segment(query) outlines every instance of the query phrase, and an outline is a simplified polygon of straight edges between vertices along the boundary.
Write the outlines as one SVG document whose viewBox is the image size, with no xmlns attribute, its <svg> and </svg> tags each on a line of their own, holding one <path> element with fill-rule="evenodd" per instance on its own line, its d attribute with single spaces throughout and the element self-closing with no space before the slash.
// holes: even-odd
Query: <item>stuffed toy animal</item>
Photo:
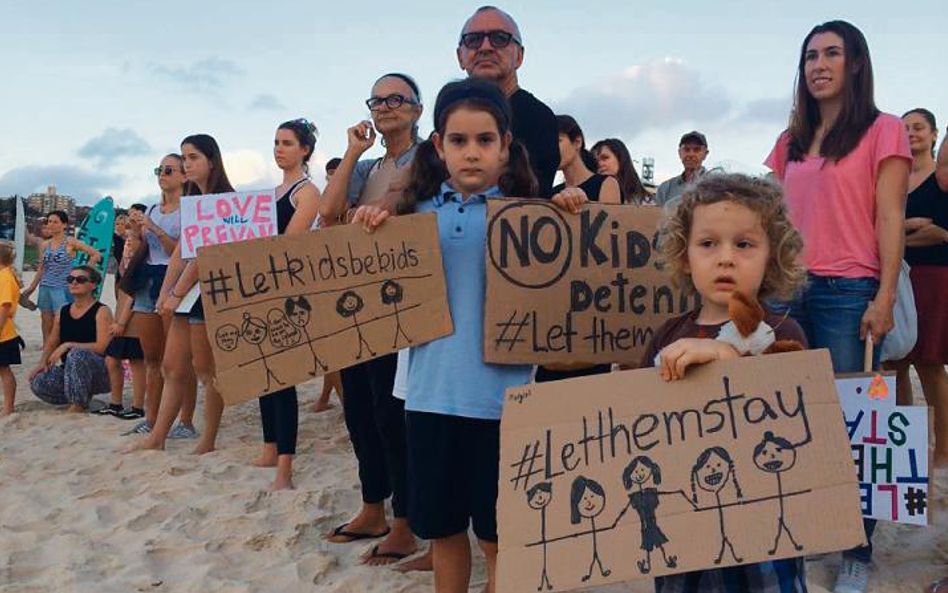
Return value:
<svg viewBox="0 0 948 593">
<path fill-rule="evenodd" d="M 759 302 L 735 290 L 732 294 L 728 305 L 731 321 L 723 325 L 716 339 L 732 345 L 742 356 L 768 354 L 804 350 L 803 345 L 793 340 L 776 340 L 774 329 L 764 322 L 765 312 Z"/>
</svg>

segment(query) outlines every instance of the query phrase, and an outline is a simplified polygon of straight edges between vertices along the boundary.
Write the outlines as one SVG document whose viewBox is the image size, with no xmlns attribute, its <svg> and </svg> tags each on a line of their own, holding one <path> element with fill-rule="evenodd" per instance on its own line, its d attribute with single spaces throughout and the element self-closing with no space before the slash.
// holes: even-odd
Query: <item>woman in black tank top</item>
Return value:
<svg viewBox="0 0 948 593">
<path fill-rule="evenodd" d="M 316 141 L 316 127 L 305 119 L 298 119 L 281 124 L 277 130 L 274 142 L 274 159 L 283 172 L 283 182 L 277 189 L 277 226 L 279 234 L 296 234 L 310 231 L 316 219 L 320 194 L 308 175 L 308 162 L 314 150 Z M 263 450 L 255 465 L 262 467 L 278 467 L 272 490 L 293 489 L 292 462 L 295 454 L 298 428 L 298 401 L 295 386 L 259 397 L 264 443 Z M 287 303 L 287 317 L 294 322 L 298 321 L 304 325 L 309 318 L 309 304 L 303 296 Z M 318 357 L 319 345 L 313 343 L 314 363 L 314 374 L 325 371 L 326 367 Z M 306 314 L 292 315 L 298 309 Z"/>
<path fill-rule="evenodd" d="M 566 182 L 554 187 L 553 194 L 557 193 L 568 187 L 577 187 L 583 189 L 590 201 L 612 204 L 621 204 L 621 192 L 616 178 L 594 172 L 597 167 L 596 160 L 586 148 L 582 130 L 574 119 L 567 115 L 557 115 L 557 120 L 559 135 L 560 167 Z"/>
</svg>

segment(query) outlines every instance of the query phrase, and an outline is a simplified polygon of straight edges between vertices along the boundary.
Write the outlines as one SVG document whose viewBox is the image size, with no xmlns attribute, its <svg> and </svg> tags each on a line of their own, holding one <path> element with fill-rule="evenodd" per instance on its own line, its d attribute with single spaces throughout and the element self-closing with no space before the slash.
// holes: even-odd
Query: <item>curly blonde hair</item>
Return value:
<svg viewBox="0 0 948 593">
<path fill-rule="evenodd" d="M 769 180 L 741 174 L 711 174 L 705 176 L 694 186 L 685 192 L 676 211 L 665 220 L 662 226 L 660 248 L 665 263 L 670 270 L 674 284 L 693 294 L 696 290 L 688 270 L 687 254 L 694 213 L 696 207 L 726 201 L 742 205 L 760 215 L 762 225 L 769 239 L 770 256 L 762 283 L 757 296 L 761 300 L 770 298 L 789 299 L 806 282 L 806 271 L 799 259 L 804 245 L 802 237 L 789 218 L 780 186 Z"/>
</svg>

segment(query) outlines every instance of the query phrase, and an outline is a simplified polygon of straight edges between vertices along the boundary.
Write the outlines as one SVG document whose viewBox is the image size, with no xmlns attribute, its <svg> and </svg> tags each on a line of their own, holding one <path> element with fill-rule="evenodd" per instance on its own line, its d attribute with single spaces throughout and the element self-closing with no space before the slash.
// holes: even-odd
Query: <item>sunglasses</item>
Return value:
<svg viewBox="0 0 948 593">
<path fill-rule="evenodd" d="M 174 168 L 170 166 L 163 167 L 159 166 L 153 170 L 155 176 L 169 176 L 176 171 L 179 171 L 183 173 L 183 170 Z"/>
<path fill-rule="evenodd" d="M 461 35 L 459 44 L 470 50 L 478 50 L 482 45 L 485 38 L 487 38 L 492 48 L 497 49 L 507 48 L 511 41 L 522 47 L 522 42 L 511 33 L 500 30 L 491 30 L 489 31 L 468 32 Z"/>
<path fill-rule="evenodd" d="M 417 101 L 399 94 L 392 94 L 385 97 L 370 97 L 365 103 L 371 112 L 380 110 L 383 103 L 390 109 L 396 109 L 405 104 L 416 105 Z"/>
<path fill-rule="evenodd" d="M 73 276 L 69 275 L 71 276 L 67 276 L 66 281 L 69 284 L 81 284 L 79 285 L 85 284 L 92 281 L 88 277 L 82 276 Z"/>
</svg>

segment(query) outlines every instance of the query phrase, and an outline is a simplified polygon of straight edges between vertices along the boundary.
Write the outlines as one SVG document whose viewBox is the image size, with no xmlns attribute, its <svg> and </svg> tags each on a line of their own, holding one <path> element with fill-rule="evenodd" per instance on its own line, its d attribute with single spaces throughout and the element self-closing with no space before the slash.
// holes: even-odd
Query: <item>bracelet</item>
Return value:
<svg viewBox="0 0 948 593">
<path fill-rule="evenodd" d="M 173 298 L 182 299 L 187 295 L 179 295 L 175 294 L 174 289 L 169 290 L 169 295 Z"/>
</svg>

